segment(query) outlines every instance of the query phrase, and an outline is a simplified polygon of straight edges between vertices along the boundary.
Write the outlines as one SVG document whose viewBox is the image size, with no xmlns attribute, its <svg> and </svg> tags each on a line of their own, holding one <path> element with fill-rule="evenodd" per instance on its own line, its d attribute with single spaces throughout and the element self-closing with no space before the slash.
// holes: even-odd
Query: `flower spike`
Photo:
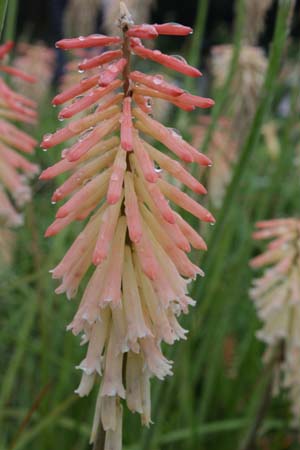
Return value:
<svg viewBox="0 0 300 450">
<path fill-rule="evenodd" d="M 36 140 L 23 131 L 22 132 L 14 122 L 27 123 L 31 124 L 35 122 L 37 116 L 36 109 L 36 103 L 23 95 L 19 94 L 9 87 L 1 76 L 1 72 L 33 84 L 36 80 L 35 78 L 18 69 L 2 64 L 2 61 L 12 48 L 14 43 L 8 42 L 0 46 L 0 102 L 1 106 L 0 113 L 0 231 L 2 231 L 2 227 L 13 227 L 22 224 L 22 219 L 17 209 L 31 199 L 31 191 L 27 181 L 39 171 L 38 166 L 30 162 L 20 154 L 20 152 L 31 154 L 37 144 Z"/>
<path fill-rule="evenodd" d="M 252 234 L 255 240 L 269 239 L 270 241 L 265 252 L 253 258 L 250 262 L 251 267 L 256 269 L 263 268 L 264 272 L 262 276 L 254 280 L 250 295 L 257 309 L 257 313 L 263 324 L 262 328 L 257 332 L 257 337 L 265 343 L 267 347 L 264 360 L 269 363 L 274 360 L 274 370 L 278 372 L 277 383 L 274 392 L 279 392 L 280 388 L 288 388 L 288 394 L 291 404 L 291 408 L 295 423 L 299 423 L 300 413 L 299 391 L 300 387 L 299 375 L 300 359 L 300 338 L 298 322 L 300 315 L 300 220 L 296 218 L 287 218 L 262 221 L 256 224 L 257 230 Z"/>
<path fill-rule="evenodd" d="M 168 82 L 160 74 L 152 76 L 131 69 L 131 54 L 148 58 L 190 76 L 200 76 L 200 72 L 182 60 L 148 49 L 141 44 L 141 39 L 154 39 L 161 34 L 185 36 L 193 30 L 178 24 L 134 25 L 125 5 L 121 2 L 120 23 L 122 38 L 99 35 L 60 40 L 56 46 L 65 49 L 108 46 L 118 46 L 81 62 L 78 69 L 88 71 L 83 80 L 54 97 L 53 103 L 59 105 L 69 102 L 58 114 L 62 120 L 79 115 L 53 134 L 44 137 L 41 147 L 51 148 L 70 139 L 78 139 L 63 150 L 62 160 L 42 172 L 41 178 L 46 180 L 69 171 L 69 176 L 63 184 L 57 188 L 52 198 L 53 202 L 67 200 L 58 210 L 55 219 L 46 232 L 46 236 L 54 235 L 74 221 L 89 219 L 83 230 L 62 260 L 52 271 L 52 277 L 61 281 L 56 293 L 66 293 L 68 298 L 74 297 L 80 284 L 92 265 L 95 269 L 88 281 L 78 310 L 68 328 L 75 334 L 83 333 L 88 347 L 86 357 L 78 367 L 84 372 L 77 393 L 81 396 L 88 395 L 98 376 L 102 375 L 91 440 L 96 439 L 99 420 L 106 433 L 105 450 L 121 450 L 122 404 L 126 402 L 129 409 L 140 414 L 142 425 L 151 424 L 150 379 L 153 375 L 161 379 L 172 374 L 172 362 L 165 358 L 161 350 L 161 342 L 172 344 L 179 339 L 187 339 L 176 318 L 182 313 L 187 313 L 189 305 L 195 304 L 188 296 L 188 283 L 203 271 L 192 263 L 187 255 L 191 248 L 206 250 L 206 245 L 201 236 L 173 209 L 176 204 L 204 222 L 214 222 L 213 216 L 187 194 L 164 179 L 164 171 L 197 194 L 206 194 L 206 188 L 183 167 L 182 162 L 194 162 L 209 167 L 212 161 L 182 138 L 176 130 L 169 129 L 152 117 L 148 102 L 150 97 L 157 97 L 186 110 L 211 107 L 214 101 L 190 94 Z M 154 138 L 166 147 L 166 152 L 159 151 L 148 140 Z M 88 77 L 90 68 L 94 72 Z"/>
</svg>

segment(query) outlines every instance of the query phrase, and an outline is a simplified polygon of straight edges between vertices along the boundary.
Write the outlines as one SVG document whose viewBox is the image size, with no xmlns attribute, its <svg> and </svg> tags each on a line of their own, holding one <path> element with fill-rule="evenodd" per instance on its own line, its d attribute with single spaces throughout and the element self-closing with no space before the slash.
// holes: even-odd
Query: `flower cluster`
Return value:
<svg viewBox="0 0 300 450">
<path fill-rule="evenodd" d="M 255 268 L 270 266 L 265 272 L 262 277 L 255 280 L 254 285 L 250 292 L 251 297 L 255 303 L 259 317 L 263 322 L 263 327 L 256 335 L 268 345 L 266 356 L 267 361 L 280 345 L 284 347 L 284 354 L 279 367 L 280 374 L 283 379 L 283 386 L 289 388 L 292 410 L 296 418 L 300 419 L 300 403 L 299 399 L 300 385 L 299 371 L 300 367 L 300 332 L 299 328 L 300 310 L 300 220 L 292 218 L 286 219 L 277 219 L 256 223 L 259 230 L 254 233 L 254 239 L 273 239 L 269 244 L 266 252 L 252 259 L 251 266 Z"/>
<path fill-rule="evenodd" d="M 43 42 L 33 44 L 21 43 L 17 45 L 16 50 L 17 55 L 16 56 L 13 63 L 14 67 L 25 72 L 34 72 L 37 81 L 33 84 L 28 84 L 25 80 L 18 78 L 15 79 L 13 84 L 19 92 L 28 97 L 29 93 L 31 98 L 40 103 L 48 93 L 53 75 L 53 67 L 55 56 L 53 49 L 48 48 Z"/>
<path fill-rule="evenodd" d="M 213 105 L 213 100 L 192 95 L 169 83 L 160 75 L 154 76 L 130 69 L 132 54 L 152 60 L 186 75 L 196 77 L 201 73 L 182 60 L 145 47 L 140 39 L 153 39 L 160 35 L 189 35 L 191 28 L 176 24 L 134 25 L 125 6 L 121 2 L 121 15 L 120 24 L 123 37 L 96 35 L 58 41 L 57 47 L 67 50 L 85 48 L 115 46 L 79 63 L 80 72 L 97 68 L 97 74 L 84 77 L 81 81 L 55 97 L 53 105 L 66 104 L 59 113 L 60 120 L 71 118 L 94 106 L 94 112 L 74 120 L 54 133 L 45 136 L 41 145 L 45 150 L 78 137 L 76 141 L 62 151 L 62 159 L 42 173 L 41 178 L 45 180 L 70 171 L 70 176 L 53 194 L 52 202 L 67 200 L 57 211 L 56 218 L 46 232 L 46 236 L 53 236 L 72 222 L 89 218 L 87 224 L 61 261 L 52 271 L 53 278 L 62 280 L 56 293 L 66 293 L 68 298 L 74 297 L 87 272 L 89 278 L 78 310 L 68 328 L 76 335 L 83 333 L 83 343 L 88 343 L 87 355 L 78 367 L 84 372 L 77 393 L 81 396 L 87 395 L 93 387 L 97 375 L 102 375 L 91 441 L 95 439 L 100 421 L 106 433 L 105 449 L 121 449 L 122 410 L 121 399 L 125 399 L 129 409 L 140 414 L 143 425 L 150 425 L 150 377 L 155 376 L 160 379 L 172 374 L 172 364 L 163 355 L 160 346 L 162 342 L 173 344 L 176 340 L 185 338 L 186 331 L 178 324 L 177 316 L 188 311 L 188 306 L 194 304 L 187 291 L 188 282 L 203 272 L 186 256 L 192 247 L 205 250 L 206 246 L 203 240 L 194 230 L 171 206 L 170 201 L 205 222 L 214 223 L 214 217 L 192 198 L 164 179 L 164 171 L 198 194 L 206 194 L 206 189 L 179 162 L 211 166 L 211 160 L 188 143 L 175 130 L 167 128 L 152 117 L 151 98 L 161 98 L 189 112 L 197 107 L 207 108 Z M 164 154 L 147 141 L 147 137 L 160 142 L 167 150 Z"/>
<path fill-rule="evenodd" d="M 229 108 L 227 115 L 232 118 L 233 124 L 233 129 L 239 136 L 242 141 L 255 113 L 262 85 L 264 81 L 267 65 L 267 59 L 262 48 L 248 45 L 243 45 L 240 51 L 238 63 L 231 85 L 229 93 L 230 97 L 228 102 Z M 220 88 L 223 87 L 231 64 L 233 53 L 233 45 L 219 45 L 213 47 L 211 64 L 215 85 Z"/>
<path fill-rule="evenodd" d="M 217 127 L 213 134 L 208 150 L 207 155 L 213 159 L 214 163 L 212 168 L 207 174 L 207 187 L 211 201 L 214 207 L 219 208 L 221 207 L 226 188 L 231 179 L 232 167 L 236 160 L 238 152 L 237 142 L 232 135 L 232 125 L 231 120 L 225 117 L 221 117 L 218 122 Z M 201 148 L 206 135 L 207 127 L 211 121 L 211 117 L 202 115 L 197 118 L 197 123 L 191 127 L 192 141 L 194 147 Z"/>
<path fill-rule="evenodd" d="M 4 79 L 0 76 L 0 225 L 15 226 L 19 225 L 22 220 L 13 203 L 18 207 L 30 200 L 31 194 L 30 189 L 27 183 L 28 178 L 37 173 L 38 167 L 25 159 L 19 152 L 30 154 L 32 153 L 37 143 L 33 138 L 13 124 L 13 122 L 28 123 L 35 123 L 37 113 L 35 112 L 36 103 L 11 89 L 6 83 Z M 0 73 L 8 74 L 22 79 L 31 83 L 36 82 L 34 78 L 17 69 L 2 63 L 2 61 L 11 49 L 13 45 L 10 41 L 0 47 Z"/>
</svg>

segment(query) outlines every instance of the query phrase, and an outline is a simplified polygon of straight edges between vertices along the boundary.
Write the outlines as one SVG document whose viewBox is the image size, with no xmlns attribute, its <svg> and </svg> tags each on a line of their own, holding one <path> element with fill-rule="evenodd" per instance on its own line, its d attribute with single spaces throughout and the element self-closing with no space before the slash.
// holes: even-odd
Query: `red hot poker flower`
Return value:
<svg viewBox="0 0 300 450">
<path fill-rule="evenodd" d="M 71 175 L 54 193 L 53 202 L 68 199 L 57 211 L 56 218 L 46 232 L 46 236 L 53 236 L 74 221 L 89 219 L 85 227 L 61 261 L 52 271 L 53 278 L 62 280 L 56 293 L 66 293 L 68 298 L 73 298 L 92 264 L 96 267 L 88 282 L 77 312 L 68 328 L 75 334 L 83 333 L 84 342 L 88 343 L 87 356 L 78 367 L 84 372 L 77 392 L 80 396 L 87 395 L 93 387 L 97 374 L 102 376 L 91 441 L 95 438 L 100 419 L 106 434 L 106 449 L 121 450 L 122 398 L 131 411 L 140 413 L 143 424 L 150 425 L 150 377 L 155 376 L 161 379 L 172 374 L 171 363 L 163 356 L 160 346 L 161 342 L 172 344 L 179 339 L 185 339 L 185 332 L 176 320 L 179 315 L 188 311 L 188 306 L 195 304 L 186 291 L 190 280 L 204 273 L 186 256 L 192 247 L 205 250 L 206 246 L 203 240 L 195 231 L 172 207 L 177 205 L 203 221 L 213 223 L 214 217 L 192 198 L 164 179 L 163 170 L 198 194 L 205 194 L 207 189 L 182 166 L 181 161 L 210 166 L 212 161 L 187 142 L 175 131 L 166 127 L 151 117 L 151 108 L 146 99 L 156 97 L 168 101 L 183 109 L 213 106 L 212 100 L 192 95 L 165 81 L 161 75 L 150 76 L 130 69 L 131 54 L 148 58 L 189 76 L 199 76 L 200 72 L 183 61 L 144 47 L 139 39 L 154 39 L 158 34 L 187 35 L 192 29 L 177 24 L 133 25 L 126 7 L 122 4 L 120 24 L 123 38 L 102 36 L 62 40 L 56 44 L 61 49 L 75 49 L 90 46 L 117 46 L 82 62 L 79 66 L 80 70 L 99 69 L 98 74 L 84 78 L 81 82 L 56 96 L 52 103 L 65 105 L 59 114 L 60 119 L 71 118 L 88 110 L 88 114 L 75 119 L 54 133 L 43 137 L 42 147 L 47 149 L 77 137 L 78 141 L 63 150 L 62 159 L 42 173 L 41 178 L 46 180 L 68 171 Z M 159 151 L 147 141 L 149 136 L 166 146 L 166 154 Z M 124 386 L 122 372 L 127 380 Z"/>
<path fill-rule="evenodd" d="M 35 102 L 16 92 L 9 87 L 1 76 L 3 72 L 12 76 L 20 78 L 28 82 L 36 82 L 35 78 L 24 73 L 20 70 L 1 63 L 14 45 L 11 41 L 0 46 L 0 157 L 0 226 L 15 226 L 20 224 L 22 220 L 10 198 L 12 197 L 17 206 L 21 206 L 26 202 L 30 200 L 31 194 L 29 186 L 27 184 L 27 180 L 38 171 L 38 166 L 27 161 L 19 152 L 32 153 L 37 143 L 33 138 L 21 130 L 11 122 L 16 121 L 22 123 L 34 123 L 36 119 L 37 114 L 35 110 L 36 106 Z"/>
</svg>

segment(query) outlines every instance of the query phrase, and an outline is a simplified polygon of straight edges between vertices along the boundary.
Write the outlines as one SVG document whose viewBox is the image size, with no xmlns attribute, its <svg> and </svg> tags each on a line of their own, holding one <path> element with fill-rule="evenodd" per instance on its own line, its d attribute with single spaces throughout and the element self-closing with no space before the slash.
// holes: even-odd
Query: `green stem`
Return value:
<svg viewBox="0 0 300 450">
<path fill-rule="evenodd" d="M 32 330 L 34 324 L 34 320 L 36 313 L 36 302 L 34 302 L 29 304 L 27 310 L 24 315 L 22 325 L 19 330 L 17 337 L 16 346 L 15 345 L 16 350 L 11 359 L 8 367 L 2 379 L 0 395 L 0 423 L 2 420 L 2 415 L 5 404 L 8 402 L 16 384 L 17 374 L 19 369 L 26 350 L 26 345 L 27 345 L 29 336 Z M 30 290 L 30 296 L 32 293 Z"/>
<path fill-rule="evenodd" d="M 5 19 L 7 10 L 8 0 L 0 0 L 0 37 L 1 39 L 4 23 Z"/>
<path fill-rule="evenodd" d="M 4 40 L 6 41 L 15 39 L 16 26 L 18 7 L 18 0 L 9 0 L 7 10 L 5 27 L 4 34 Z"/>
</svg>

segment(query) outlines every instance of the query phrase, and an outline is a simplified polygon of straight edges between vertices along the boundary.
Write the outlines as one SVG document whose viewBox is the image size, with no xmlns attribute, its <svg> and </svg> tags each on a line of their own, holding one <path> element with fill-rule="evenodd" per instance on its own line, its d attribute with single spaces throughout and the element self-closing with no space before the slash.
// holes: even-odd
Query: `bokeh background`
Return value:
<svg viewBox="0 0 300 450">
<path fill-rule="evenodd" d="M 188 339 L 165 351 L 174 362 L 174 376 L 163 382 L 152 380 L 152 428 L 142 430 L 138 417 L 126 412 L 124 438 L 125 450 L 234 450 L 295 450 L 300 448 L 299 420 L 293 420 L 290 410 L 290 398 L 285 390 L 273 398 L 270 369 L 263 362 L 264 346 L 255 336 L 261 325 L 248 294 L 254 274 L 249 265 L 249 259 L 262 249 L 251 238 L 256 220 L 299 215 L 300 137 L 299 115 L 300 56 L 300 4 L 290 0 L 270 1 L 262 15 L 259 1 L 251 18 L 246 8 L 247 0 L 196 0 L 152 2 L 136 2 L 132 15 L 148 17 L 149 22 L 175 21 L 195 27 L 194 35 L 187 38 L 159 38 L 158 45 L 162 51 L 184 55 L 187 60 L 200 68 L 204 75 L 197 83 L 175 76 L 177 84 L 191 89 L 196 94 L 215 98 L 216 105 L 211 112 L 187 114 L 157 104 L 157 114 L 168 126 L 179 129 L 184 136 L 212 157 L 214 164 L 209 173 L 194 172 L 210 189 L 205 201 L 217 218 L 217 226 L 200 226 L 209 246 L 207 254 L 191 256 L 206 271 L 206 277 L 193 283 L 191 290 L 198 304 L 182 322 L 189 331 Z M 89 448 L 88 442 L 97 391 L 82 400 L 73 395 L 81 374 L 73 367 L 81 361 L 84 351 L 77 339 L 65 330 L 73 315 L 79 297 L 71 302 L 54 293 L 55 284 L 49 272 L 60 260 L 82 226 L 72 226 L 50 240 L 42 235 L 54 218 L 56 207 L 50 203 L 57 182 L 44 182 L 34 179 L 32 183 L 32 201 L 23 209 L 24 224 L 13 233 L 0 257 L 0 448 L 4 450 L 84 450 Z M 28 87 L 21 83 L 14 87 L 39 101 L 39 121 L 36 127 L 25 127 L 40 141 L 44 133 L 58 129 L 57 111 L 50 106 L 53 94 L 78 78 L 76 66 L 81 55 L 68 56 L 54 49 L 54 42 L 62 37 L 97 32 L 107 33 L 114 29 L 115 17 L 111 9 L 113 1 L 10 0 L 1 41 L 11 38 L 17 43 L 10 63 L 38 76 L 37 87 Z M 59 160 L 58 148 L 45 152 L 38 148 L 32 159 L 43 169 Z M 139 63 L 144 71 L 156 73 L 154 65 Z M 195 228 L 200 227 L 188 217 Z M 170 71 L 165 75 L 175 77 Z"/>
</svg>

